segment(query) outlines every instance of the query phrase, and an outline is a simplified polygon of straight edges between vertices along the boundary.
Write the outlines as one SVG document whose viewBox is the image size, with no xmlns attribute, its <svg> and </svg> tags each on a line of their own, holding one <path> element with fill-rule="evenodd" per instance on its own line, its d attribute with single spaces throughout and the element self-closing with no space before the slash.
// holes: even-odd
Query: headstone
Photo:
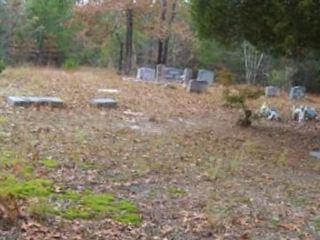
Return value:
<svg viewBox="0 0 320 240">
<path fill-rule="evenodd" d="M 275 97 L 279 95 L 279 88 L 275 86 L 267 86 L 265 89 L 265 96 L 268 97 Z"/>
<path fill-rule="evenodd" d="M 208 86 L 209 85 L 207 81 L 201 81 L 191 80 L 188 85 L 187 87 L 187 91 L 191 93 L 193 92 L 197 93 L 201 93 L 207 90 Z"/>
<path fill-rule="evenodd" d="M 164 70 L 164 78 L 167 80 L 182 80 L 182 77 L 184 73 L 184 70 L 178 68 L 166 67 Z"/>
<path fill-rule="evenodd" d="M 91 104 L 92 106 L 101 107 L 114 108 L 118 106 L 116 105 L 118 105 L 116 100 L 108 98 L 96 98 L 98 99 L 93 99 L 91 102 Z"/>
<path fill-rule="evenodd" d="M 214 72 L 212 71 L 201 69 L 203 70 L 199 70 L 198 73 L 197 80 L 200 81 L 207 81 L 209 85 L 212 85 L 214 81 Z"/>
<path fill-rule="evenodd" d="M 183 84 L 186 88 L 187 87 L 192 78 L 192 73 L 193 75 L 192 69 L 188 68 L 187 67 L 184 71 L 182 78 L 183 82 Z"/>
<path fill-rule="evenodd" d="M 310 152 L 310 156 L 315 158 L 320 159 L 320 149 L 315 149 L 317 150 L 314 150 Z"/>
<path fill-rule="evenodd" d="M 59 107 L 63 106 L 64 102 L 59 98 L 55 97 L 30 97 L 22 96 L 24 97 L 13 96 L 9 96 L 7 99 L 8 103 L 13 106 L 21 106 L 25 107 L 34 105 L 39 106 L 44 106 Z"/>
<path fill-rule="evenodd" d="M 154 69 L 150 68 L 139 68 L 137 72 L 137 79 L 145 81 L 154 81 L 156 76 L 156 73 Z"/>
<path fill-rule="evenodd" d="M 304 98 L 306 93 L 306 88 L 304 87 L 298 86 L 294 86 L 296 87 L 292 87 L 290 91 L 290 96 L 289 96 L 291 100 L 295 100 Z"/>
<path fill-rule="evenodd" d="M 156 81 L 160 81 L 164 80 L 164 72 L 165 66 L 162 64 L 158 64 L 156 67 Z"/>
</svg>

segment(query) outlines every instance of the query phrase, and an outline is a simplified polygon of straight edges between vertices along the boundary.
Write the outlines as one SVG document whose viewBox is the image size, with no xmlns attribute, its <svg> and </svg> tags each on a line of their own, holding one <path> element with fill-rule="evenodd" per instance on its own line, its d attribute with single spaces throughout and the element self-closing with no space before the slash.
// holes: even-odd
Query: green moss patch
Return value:
<svg viewBox="0 0 320 240">
<path fill-rule="evenodd" d="M 127 224 L 138 225 L 141 221 L 138 209 L 134 203 L 128 200 L 121 200 L 110 194 L 97 194 L 90 192 L 81 193 L 73 192 L 67 192 L 64 194 L 60 194 L 55 196 L 56 200 L 52 202 L 53 204 L 58 203 L 62 207 L 53 207 L 55 214 L 59 215 L 63 217 L 71 220 L 76 219 L 98 219 L 108 217 L 117 221 Z"/>
<path fill-rule="evenodd" d="M 12 176 L 9 176 L 0 182 L 0 197 L 7 197 L 12 196 L 17 198 L 21 198 L 36 197 L 48 196 L 52 193 L 51 188 L 52 190 L 52 181 L 44 179 L 37 179 L 26 181 L 21 181 Z"/>
<path fill-rule="evenodd" d="M 60 163 L 58 161 L 51 159 L 45 159 L 47 160 L 42 160 L 41 163 L 42 165 L 48 168 L 53 169 L 58 168 L 60 167 Z"/>
</svg>

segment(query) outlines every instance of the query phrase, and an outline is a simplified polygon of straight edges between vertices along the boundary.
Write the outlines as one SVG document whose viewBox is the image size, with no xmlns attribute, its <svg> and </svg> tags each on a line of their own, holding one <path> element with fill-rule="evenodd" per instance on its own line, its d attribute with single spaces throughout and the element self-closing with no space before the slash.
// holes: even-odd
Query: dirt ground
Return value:
<svg viewBox="0 0 320 240">
<path fill-rule="evenodd" d="M 110 71 L 90 68 L 68 71 L 49 68 L 21 67 L 7 69 L 0 77 L 0 92 L 4 99 L 0 103 L 0 140 L 1 150 L 14 152 L 34 167 L 33 178 L 50 178 L 54 183 L 55 189 L 60 187 L 79 192 L 88 189 L 95 193 L 108 193 L 134 202 L 138 206 L 141 222 L 137 225 L 124 224 L 109 218 L 68 220 L 58 216 L 38 218 L 26 211 L 29 199 L 22 199 L 21 207 L 24 217 L 18 218 L 13 226 L 7 226 L 3 211 L 0 239 L 152 239 L 183 240 L 220 239 L 320 239 L 320 161 L 309 157 L 309 151 L 320 146 L 320 124 L 315 122 L 299 123 L 290 120 L 291 107 L 306 104 L 320 109 L 320 96 L 308 96 L 305 100 L 292 103 L 284 92 L 281 97 L 271 99 L 261 98 L 248 104 L 257 111 L 264 101 L 281 110 L 283 120 L 279 122 L 260 120 L 250 128 L 242 128 L 235 125 L 240 110 L 223 107 L 222 99 L 223 86 L 212 86 L 206 94 L 189 94 L 179 84 L 173 87 L 125 80 Z M 11 95 L 56 96 L 62 98 L 66 104 L 63 109 L 41 108 L 14 108 L 8 105 L 5 97 Z M 91 107 L 88 103 L 94 97 L 111 97 L 118 100 L 120 106 L 115 109 L 99 109 Z M 47 168 L 39 163 L 44 159 L 54 159 L 59 165 L 54 168 Z M 119 94 L 104 93 L 97 90 L 106 88 L 119 89 Z M 2 200 L 0 205 L 7 205 Z"/>
</svg>

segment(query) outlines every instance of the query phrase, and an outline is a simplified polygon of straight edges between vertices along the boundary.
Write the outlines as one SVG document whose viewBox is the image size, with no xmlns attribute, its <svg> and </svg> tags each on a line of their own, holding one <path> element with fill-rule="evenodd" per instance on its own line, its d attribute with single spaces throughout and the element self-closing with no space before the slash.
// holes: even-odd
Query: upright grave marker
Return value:
<svg viewBox="0 0 320 240">
<path fill-rule="evenodd" d="M 181 81 L 183 76 L 184 72 L 182 69 L 170 67 L 166 67 L 165 65 L 159 64 L 161 65 L 157 65 L 156 77 L 157 81 Z"/>
<path fill-rule="evenodd" d="M 274 86 L 267 86 L 265 89 L 265 96 L 268 97 L 275 97 L 279 95 L 280 91 L 278 87 Z"/>
<path fill-rule="evenodd" d="M 139 68 L 137 72 L 137 79 L 145 81 L 154 81 L 156 77 L 156 73 L 154 69 L 150 68 Z"/>
<path fill-rule="evenodd" d="M 304 98 L 306 93 L 306 88 L 301 86 L 294 86 L 296 87 L 292 87 L 290 91 L 290 96 L 289 96 L 291 100 L 296 100 Z"/>
<path fill-rule="evenodd" d="M 193 75 L 192 69 L 188 68 L 187 67 L 184 71 L 182 78 L 183 82 L 183 84 L 186 88 L 187 87 L 192 78 L 192 73 Z"/>
<path fill-rule="evenodd" d="M 214 81 L 214 72 L 212 71 L 202 69 L 198 71 L 197 81 L 198 80 L 199 81 L 207 81 L 209 85 L 212 85 Z"/>
<path fill-rule="evenodd" d="M 188 85 L 187 87 L 187 91 L 191 93 L 201 93 L 206 91 L 208 87 L 208 85 L 209 85 L 207 81 L 203 81 L 191 80 Z"/>
</svg>

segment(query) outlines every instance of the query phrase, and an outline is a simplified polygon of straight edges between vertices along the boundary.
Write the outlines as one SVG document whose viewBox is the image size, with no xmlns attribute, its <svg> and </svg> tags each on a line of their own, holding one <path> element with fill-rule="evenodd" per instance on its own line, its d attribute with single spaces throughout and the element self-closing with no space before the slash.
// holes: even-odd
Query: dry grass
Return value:
<svg viewBox="0 0 320 240">
<path fill-rule="evenodd" d="M 11 152 L 33 168 L 32 176 L 38 178 L 48 178 L 54 182 L 55 191 L 66 189 L 79 192 L 87 189 L 96 193 L 110 193 L 118 197 L 133 200 L 139 207 L 143 220 L 142 225 L 132 228 L 109 219 L 72 221 L 62 219 L 58 217 L 44 219 L 35 226 L 30 215 L 26 218 L 29 225 L 24 226 L 24 232 L 14 228 L 9 232 L 1 231 L 0 236 L 14 236 L 18 239 L 25 239 L 35 234 L 36 239 L 46 239 L 37 228 L 45 229 L 49 237 L 57 234 L 60 239 L 163 239 L 246 239 L 314 239 L 318 230 L 319 204 L 319 170 L 314 162 L 310 160 L 308 154 L 311 149 L 320 145 L 318 123 L 297 124 L 289 120 L 292 104 L 284 94 L 281 98 L 269 99 L 261 98 L 248 104 L 258 110 L 264 101 L 284 112 L 284 122 L 270 122 L 262 120 L 249 129 L 244 129 L 234 126 L 240 111 L 222 107 L 222 87 L 212 87 L 207 94 L 188 94 L 180 85 L 173 89 L 153 84 L 125 81 L 109 70 L 86 68 L 70 72 L 57 69 L 26 67 L 7 69 L 0 77 L 1 95 L 47 95 L 61 97 L 66 103 L 65 109 L 33 108 L 10 108 L 4 100 L 0 103 L 1 118 L 0 123 L 0 140 L 2 155 Z M 88 103 L 93 97 L 115 97 L 119 102 L 119 108 L 110 110 L 91 108 Z M 310 96 L 296 105 L 307 104 L 320 108 L 320 97 Z M 0 174 L 9 173 L 24 176 L 17 163 Z M 115 88 L 120 90 L 120 94 L 112 95 L 98 92 L 98 88 Z M 52 164 L 54 159 L 54 167 L 47 167 L 44 162 Z M 142 114 L 128 114 L 128 111 Z"/>
</svg>

